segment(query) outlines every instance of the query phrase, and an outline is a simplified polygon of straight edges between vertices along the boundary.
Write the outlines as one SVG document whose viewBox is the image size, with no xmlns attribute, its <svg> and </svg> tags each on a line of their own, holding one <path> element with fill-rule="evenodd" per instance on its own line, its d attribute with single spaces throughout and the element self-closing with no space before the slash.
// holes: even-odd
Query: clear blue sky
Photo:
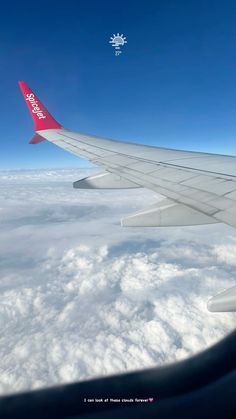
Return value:
<svg viewBox="0 0 236 419">
<path fill-rule="evenodd" d="M 1 89 L 0 109 L 1 121 L 1 150 L 0 169 L 14 168 L 73 167 L 84 165 L 83 161 L 46 142 L 36 145 L 27 145 L 33 134 L 33 125 L 17 84 L 18 79 L 26 81 L 62 125 L 71 129 L 111 138 L 176 148 L 232 154 L 236 153 L 236 3 L 232 1 L 186 0 L 146 1 L 62 0 L 41 0 L 36 2 L 32 1 L 5 2 L 1 5 L 0 26 L 0 57 Z M 109 41 L 111 35 L 118 32 L 123 33 L 128 42 L 120 56 L 116 57 Z"/>
</svg>

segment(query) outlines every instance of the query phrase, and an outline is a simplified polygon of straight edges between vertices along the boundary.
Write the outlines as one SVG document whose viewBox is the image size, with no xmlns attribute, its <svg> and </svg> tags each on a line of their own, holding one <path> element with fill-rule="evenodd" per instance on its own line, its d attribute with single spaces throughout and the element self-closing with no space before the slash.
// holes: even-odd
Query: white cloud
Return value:
<svg viewBox="0 0 236 419">
<path fill-rule="evenodd" d="M 119 226 L 119 219 L 143 206 L 143 202 L 153 203 L 160 198 L 147 191 L 99 191 L 73 190 L 71 183 L 86 174 L 75 170 L 53 171 L 0 172 L 1 199 L 0 286 L 1 299 L 0 312 L 0 394 L 21 390 L 86 379 L 90 377 L 176 361 L 203 349 L 220 339 L 235 327 L 235 313 L 208 313 L 206 306 L 207 299 L 221 290 L 234 285 L 236 242 L 235 230 L 223 225 L 182 228 L 126 229 Z"/>
<path fill-rule="evenodd" d="M 227 265 L 236 266 L 236 241 L 235 239 L 235 244 L 224 244 L 217 246 L 215 246 L 214 251 L 219 263 L 223 263 Z"/>
</svg>

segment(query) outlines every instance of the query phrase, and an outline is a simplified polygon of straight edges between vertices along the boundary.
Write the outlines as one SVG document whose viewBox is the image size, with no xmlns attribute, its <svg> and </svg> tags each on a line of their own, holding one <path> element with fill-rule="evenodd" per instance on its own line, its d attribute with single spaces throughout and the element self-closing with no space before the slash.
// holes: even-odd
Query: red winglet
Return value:
<svg viewBox="0 0 236 419">
<path fill-rule="evenodd" d="M 19 81 L 19 85 L 25 100 L 27 104 L 34 122 L 36 131 L 50 129 L 59 129 L 63 127 L 51 116 L 51 115 L 45 107 L 40 101 L 37 97 L 27 85 L 23 81 Z"/>
</svg>

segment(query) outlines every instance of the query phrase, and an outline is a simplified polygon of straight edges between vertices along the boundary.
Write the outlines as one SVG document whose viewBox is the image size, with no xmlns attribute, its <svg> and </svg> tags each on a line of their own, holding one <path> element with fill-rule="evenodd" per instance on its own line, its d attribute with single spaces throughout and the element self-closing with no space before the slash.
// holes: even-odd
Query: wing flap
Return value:
<svg viewBox="0 0 236 419">
<path fill-rule="evenodd" d="M 169 199 L 163 199 L 162 201 L 148 208 L 127 217 L 121 220 L 122 226 L 129 227 L 149 227 L 172 226 L 185 226 L 216 223 L 219 222 L 213 218 L 187 206 L 177 203 Z"/>
<path fill-rule="evenodd" d="M 215 218 L 219 220 L 219 222 L 221 222 L 225 223 L 234 227 L 236 227 L 236 207 L 234 207 L 224 211 L 220 211 L 214 215 Z"/>
</svg>

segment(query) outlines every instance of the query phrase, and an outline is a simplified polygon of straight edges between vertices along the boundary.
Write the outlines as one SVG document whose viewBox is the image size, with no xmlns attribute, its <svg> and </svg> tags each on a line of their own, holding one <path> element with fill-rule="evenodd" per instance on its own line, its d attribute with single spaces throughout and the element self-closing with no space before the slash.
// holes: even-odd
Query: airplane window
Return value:
<svg viewBox="0 0 236 419">
<path fill-rule="evenodd" d="M 213 345 L 235 330 L 236 312 L 236 218 L 235 7 L 233 2 L 190 1 L 78 1 L 42 0 L 38 3 L 25 0 L 1 5 L 0 24 L 1 97 L 0 102 L 1 131 L 0 140 L 0 396 L 129 371 L 170 364 L 190 357 Z"/>
</svg>

